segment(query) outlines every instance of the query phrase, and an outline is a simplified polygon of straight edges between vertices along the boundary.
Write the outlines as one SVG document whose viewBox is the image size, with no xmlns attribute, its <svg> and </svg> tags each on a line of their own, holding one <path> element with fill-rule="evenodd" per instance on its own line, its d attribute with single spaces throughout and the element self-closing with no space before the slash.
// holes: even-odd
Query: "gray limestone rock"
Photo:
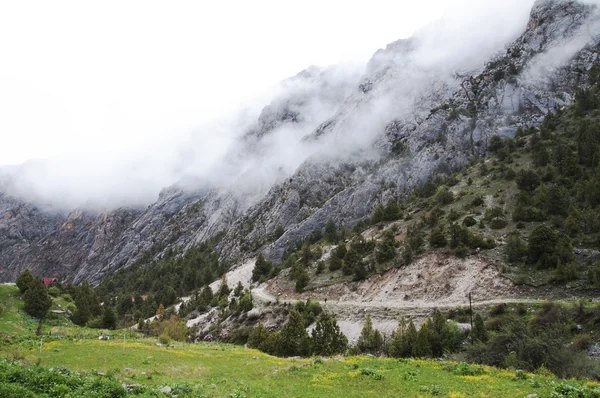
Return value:
<svg viewBox="0 0 600 398">
<path fill-rule="evenodd" d="M 458 72 L 445 64 L 425 65 L 420 60 L 421 42 L 416 38 L 394 42 L 375 54 L 360 78 L 355 72 L 336 68 L 310 68 L 285 82 L 289 89 L 265 108 L 250 131 L 241 132 L 239 145 L 233 148 L 222 165 L 228 184 L 188 182 L 164 189 L 155 202 L 146 208 L 120 208 L 98 213 L 76 209 L 67 214 L 52 211 L 0 192 L 0 281 L 14 281 L 24 267 L 44 276 L 57 276 L 64 280 L 99 282 L 106 274 L 139 261 L 160 257 L 168 249 L 187 249 L 224 231 L 219 250 L 224 260 L 240 260 L 263 251 L 276 262 L 280 260 L 286 248 L 321 228 L 330 220 L 341 226 L 349 227 L 370 214 L 378 204 L 403 198 L 409 190 L 437 175 L 447 175 L 467 164 L 474 157 L 484 155 L 490 136 L 513 137 L 518 128 L 539 125 L 546 114 L 570 104 L 576 89 L 587 85 L 585 72 L 598 63 L 600 25 L 597 8 L 568 0 L 536 1 L 522 34 L 484 64 L 462 64 Z M 298 130 L 291 145 L 302 146 L 309 153 L 301 163 L 279 166 L 276 159 L 263 159 L 270 153 L 268 142 L 291 125 Z M 0 174 L 0 189 L 6 192 L 4 178 Z M 273 235 L 279 226 L 284 229 L 283 236 Z M 253 165 L 238 171 L 241 164 Z"/>
</svg>

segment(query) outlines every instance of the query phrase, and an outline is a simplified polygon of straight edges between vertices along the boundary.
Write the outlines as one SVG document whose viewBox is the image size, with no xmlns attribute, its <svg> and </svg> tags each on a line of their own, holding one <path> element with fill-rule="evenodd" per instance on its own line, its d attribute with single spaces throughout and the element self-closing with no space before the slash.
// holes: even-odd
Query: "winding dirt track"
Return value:
<svg viewBox="0 0 600 398">
<path fill-rule="evenodd" d="M 350 342 L 355 342 L 360 334 L 366 314 L 370 315 L 374 326 L 384 333 L 389 334 L 397 328 L 398 320 L 404 317 L 410 317 L 418 325 L 433 313 L 434 309 L 454 309 L 458 307 L 468 308 L 469 304 L 468 295 L 472 296 L 474 310 L 485 311 L 493 305 L 503 303 L 536 302 L 542 300 L 532 289 L 516 286 L 483 257 L 476 256 L 460 259 L 440 253 L 433 253 L 418 259 L 409 266 L 393 269 L 360 282 L 343 281 L 327 285 L 327 280 L 322 279 L 319 286 L 302 293 L 295 293 L 293 283 L 284 273 L 251 290 L 256 313 L 268 310 L 272 303 L 294 304 L 298 301 L 310 299 L 319 302 L 324 309 L 335 314 L 341 330 L 348 338 Z M 251 287 L 251 278 L 255 260 L 251 259 L 226 274 L 228 285 L 232 288 L 240 282 L 244 287 Z M 205 314 L 197 319 L 187 321 L 189 326 L 208 321 Z M 221 282 L 217 281 L 210 285 L 215 292 L 218 288 Z M 330 278 L 332 274 L 325 274 L 320 278 Z"/>
<path fill-rule="evenodd" d="M 383 274 L 374 276 L 362 282 L 342 283 L 316 288 L 301 294 L 293 293 L 290 283 L 285 277 L 278 277 L 252 290 L 253 301 L 265 305 L 276 302 L 293 304 L 298 301 L 309 299 L 319 302 L 327 310 L 335 313 L 341 329 L 348 337 L 350 341 L 355 341 L 359 334 L 366 314 L 371 316 L 374 326 L 386 333 L 391 333 L 397 326 L 400 317 L 411 317 L 418 324 L 431 315 L 435 309 L 450 309 L 460 307 L 466 308 L 469 304 L 468 296 L 471 292 L 474 309 L 483 309 L 501 303 L 535 302 L 541 299 L 530 296 L 533 292 L 526 288 L 516 287 L 512 282 L 503 276 L 482 257 L 473 257 L 463 260 L 440 254 L 434 254 L 424 257 L 407 267 L 391 270 Z"/>
</svg>

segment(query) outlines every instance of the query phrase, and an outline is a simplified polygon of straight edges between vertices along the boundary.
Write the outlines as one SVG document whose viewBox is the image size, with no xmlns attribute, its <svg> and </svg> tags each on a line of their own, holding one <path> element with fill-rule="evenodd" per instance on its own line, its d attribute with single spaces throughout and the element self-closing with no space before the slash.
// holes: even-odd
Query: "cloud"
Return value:
<svg viewBox="0 0 600 398">
<path fill-rule="evenodd" d="M 417 119 L 430 109 L 419 109 L 419 102 L 436 95 L 455 84 L 454 72 L 482 68 L 488 59 L 524 31 L 533 0 L 454 0 L 450 2 L 432 2 L 436 21 L 418 30 L 413 39 L 393 43 L 376 54 L 369 64 L 365 77 L 374 80 L 374 89 L 364 94 L 357 87 L 366 66 L 361 62 L 326 68 L 310 68 L 305 72 L 251 97 L 245 95 L 241 104 L 210 122 L 199 123 L 190 115 L 201 110 L 199 103 L 186 92 L 191 105 L 182 111 L 170 103 L 182 104 L 182 99 L 174 99 L 178 92 L 171 90 L 167 76 L 152 76 L 142 69 L 140 78 L 121 91 L 115 82 L 94 82 L 96 89 L 101 86 L 104 95 L 125 96 L 128 103 L 134 102 L 141 91 L 145 98 L 134 111 L 118 119 L 117 134 L 112 133 L 105 139 L 102 133 L 115 125 L 97 126 L 93 113 L 85 110 L 94 102 L 81 105 L 82 114 L 74 115 L 78 125 L 85 125 L 95 132 L 92 139 L 87 138 L 89 150 L 39 161 L 27 162 L 12 172 L 9 192 L 62 209 L 77 207 L 102 209 L 126 205 L 144 206 L 154 201 L 162 188 L 177 183 L 189 189 L 203 187 L 235 189 L 252 201 L 256 200 L 276 182 L 291 175 L 305 160 L 315 156 L 338 156 L 368 148 L 390 120 L 399 117 Z M 335 120 L 333 133 L 314 140 L 304 139 L 327 120 Z M 236 65 L 224 65 L 231 75 L 256 59 L 244 51 Z M 193 81 L 197 97 L 208 95 L 198 81 Z M 79 70 L 77 77 L 82 84 L 94 79 Z M 54 99 L 51 89 L 39 106 Z M 134 55 L 124 53 L 123 68 Z M 164 114 L 154 115 L 148 111 L 165 108 Z M 142 56 L 158 56 L 146 48 Z M 172 76 L 173 83 L 186 84 L 176 76 Z M 119 67 L 106 60 L 107 66 L 117 71 Z M 220 62 L 207 54 L 205 62 Z M 42 129 L 45 123 L 38 123 L 31 128 Z M 266 37 L 284 33 L 271 31 Z M 312 29 L 308 19 L 303 28 Z M 130 139 L 128 129 L 137 132 Z M 120 107 L 110 110 L 119 115 Z M 235 92 L 224 87 L 222 92 Z M 176 62 L 188 59 L 175 57 Z M 368 28 L 360 33 L 369 35 Z"/>
</svg>

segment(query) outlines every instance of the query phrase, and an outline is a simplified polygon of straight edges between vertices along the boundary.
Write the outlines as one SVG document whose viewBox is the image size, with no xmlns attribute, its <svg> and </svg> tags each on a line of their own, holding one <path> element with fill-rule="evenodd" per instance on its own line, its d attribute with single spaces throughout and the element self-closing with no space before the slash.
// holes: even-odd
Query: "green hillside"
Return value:
<svg viewBox="0 0 600 398">
<path fill-rule="evenodd" d="M 400 397 L 431 396 L 464 397 L 525 397 L 532 393 L 542 397 L 591 397 L 600 395 L 600 386 L 594 382 L 558 380 L 543 369 L 536 374 L 447 361 L 408 359 L 390 359 L 361 356 L 348 357 L 288 359 L 274 357 L 249 348 L 217 343 L 176 343 L 165 346 L 134 332 L 120 330 L 110 331 L 77 327 L 66 320 L 51 319 L 46 322 L 41 337 L 35 336 L 37 321 L 22 312 L 22 304 L 16 287 L 0 285 L 2 312 L 0 316 L 2 343 L 0 347 L 0 397 L 74 397 L 167 396 L 165 387 L 169 387 L 170 394 L 183 397 L 272 397 L 291 396 L 306 397 L 341 396 L 356 397 L 371 396 Z M 110 340 L 97 340 L 100 335 L 108 335 Z"/>
</svg>

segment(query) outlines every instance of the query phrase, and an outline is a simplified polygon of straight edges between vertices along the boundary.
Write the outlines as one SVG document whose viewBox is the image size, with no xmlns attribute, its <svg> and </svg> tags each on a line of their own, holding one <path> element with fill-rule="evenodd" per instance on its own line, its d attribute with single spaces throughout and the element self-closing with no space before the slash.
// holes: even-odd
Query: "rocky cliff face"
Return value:
<svg viewBox="0 0 600 398">
<path fill-rule="evenodd" d="M 77 282 L 87 279 L 97 282 L 107 273 L 131 264 L 147 252 L 156 255 L 169 248 L 188 248 L 224 230 L 226 234 L 219 246 L 223 259 L 238 260 L 262 250 L 277 262 L 286 247 L 325 225 L 330 220 L 348 227 L 369 214 L 377 204 L 402 197 L 409 190 L 435 175 L 446 175 L 485 152 L 487 140 L 494 135 L 513 136 L 518 128 L 540 124 L 544 115 L 570 103 L 577 88 L 587 85 L 585 72 L 598 62 L 600 25 L 597 9 L 574 1 L 550 0 L 536 2 L 520 36 L 504 47 L 498 49 L 486 64 L 477 58 L 456 60 L 444 54 L 422 33 L 413 38 L 396 42 L 375 54 L 362 77 L 344 70 L 311 68 L 286 82 L 290 88 L 265 108 L 254 126 L 244 134 L 221 167 L 227 170 L 227 183 L 187 183 L 165 189 L 156 202 L 144 209 L 120 208 L 102 214 L 78 210 L 65 214 L 55 214 L 5 194 L 0 194 L 0 280 L 13 280 L 25 266 L 42 275 L 58 276 Z M 289 153 L 273 155 L 286 147 Z M 280 226 L 285 232 L 280 236 L 275 235 Z M 282 140 L 289 146 L 275 145 Z"/>
</svg>

